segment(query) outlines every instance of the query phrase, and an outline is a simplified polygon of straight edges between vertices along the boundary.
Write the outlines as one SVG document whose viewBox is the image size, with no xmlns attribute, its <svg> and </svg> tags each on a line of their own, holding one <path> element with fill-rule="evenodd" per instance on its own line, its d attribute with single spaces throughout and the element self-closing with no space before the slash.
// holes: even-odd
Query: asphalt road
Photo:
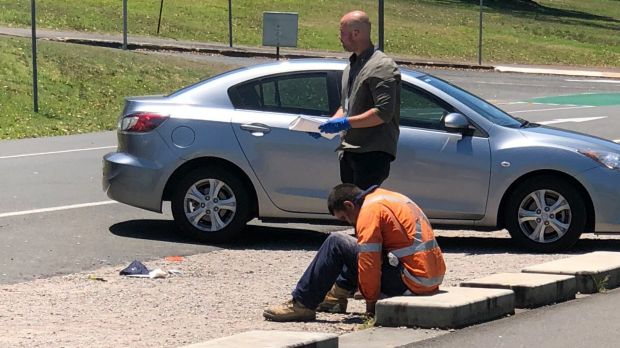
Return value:
<svg viewBox="0 0 620 348">
<path fill-rule="evenodd" d="M 62 137 L 30 139 L 0 142 L 0 171 L 2 175 L 0 186 L 0 283 L 14 283 L 36 278 L 97 268 L 102 265 L 129 263 L 133 259 L 146 260 L 172 255 L 187 255 L 215 250 L 215 247 L 197 244 L 178 234 L 172 222 L 168 206 L 162 215 L 111 202 L 101 190 L 101 158 L 107 152 L 113 151 L 116 144 L 114 132 Z M 562 77 L 448 70 L 429 70 L 434 74 L 495 102 L 501 108 L 533 122 L 550 122 L 554 126 L 575 130 L 620 142 L 620 105 L 594 107 L 579 105 L 557 105 L 528 103 L 531 98 L 588 93 L 620 92 L 620 81 L 610 82 L 606 80 Z M 259 244 L 271 248 L 288 248 L 306 245 L 316 247 L 326 231 L 332 231 L 335 227 L 300 225 L 264 225 L 259 223 L 252 226 L 241 245 L 223 247 L 250 248 Z"/>
<path fill-rule="evenodd" d="M 618 329 L 618 322 L 620 322 L 620 311 L 616 310 L 620 304 L 620 289 L 610 291 L 563 303 L 522 312 L 517 315 L 479 325 L 474 326 L 432 339 L 414 343 L 414 347 L 452 348 L 484 347 L 503 348 L 518 348 L 543 347 L 547 348 L 608 347 L 617 347 L 619 336 Z"/>
</svg>

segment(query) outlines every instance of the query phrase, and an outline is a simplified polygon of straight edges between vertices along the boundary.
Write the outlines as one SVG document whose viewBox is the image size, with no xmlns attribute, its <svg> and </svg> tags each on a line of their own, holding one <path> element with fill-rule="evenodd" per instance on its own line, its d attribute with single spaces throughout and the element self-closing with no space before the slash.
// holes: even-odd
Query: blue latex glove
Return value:
<svg viewBox="0 0 620 348">
<path fill-rule="evenodd" d="M 319 130 L 324 133 L 337 133 L 341 131 L 350 129 L 351 127 L 350 122 L 349 124 L 348 118 L 344 117 L 339 118 L 331 119 L 325 122 L 319 126 Z"/>
<path fill-rule="evenodd" d="M 319 139 L 321 136 L 321 134 L 316 132 L 305 132 L 309 135 L 315 139 Z"/>
</svg>

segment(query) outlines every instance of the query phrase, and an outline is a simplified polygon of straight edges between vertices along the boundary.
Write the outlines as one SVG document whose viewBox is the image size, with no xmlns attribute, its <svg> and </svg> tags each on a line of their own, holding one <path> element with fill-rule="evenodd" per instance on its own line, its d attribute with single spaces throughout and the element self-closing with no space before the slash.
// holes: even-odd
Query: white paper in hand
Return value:
<svg viewBox="0 0 620 348">
<path fill-rule="evenodd" d="M 324 118 L 316 118 L 305 116 L 299 116 L 289 124 L 289 130 L 304 132 L 320 133 L 322 137 L 329 139 L 333 139 L 335 136 L 339 135 L 338 133 L 328 134 L 320 132 L 319 127 L 325 120 Z"/>
</svg>

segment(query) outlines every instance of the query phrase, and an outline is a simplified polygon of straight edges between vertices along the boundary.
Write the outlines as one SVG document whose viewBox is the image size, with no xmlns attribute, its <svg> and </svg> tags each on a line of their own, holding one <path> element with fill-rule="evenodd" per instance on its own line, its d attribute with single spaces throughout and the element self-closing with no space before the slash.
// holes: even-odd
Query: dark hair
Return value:
<svg viewBox="0 0 620 348">
<path fill-rule="evenodd" d="M 363 192 L 360 188 L 353 184 L 344 183 L 346 184 L 340 184 L 334 187 L 330 193 L 328 199 L 328 209 L 330 214 L 334 215 L 334 211 L 340 211 L 344 210 L 344 202 L 346 201 L 355 202 L 359 195 Z"/>
</svg>

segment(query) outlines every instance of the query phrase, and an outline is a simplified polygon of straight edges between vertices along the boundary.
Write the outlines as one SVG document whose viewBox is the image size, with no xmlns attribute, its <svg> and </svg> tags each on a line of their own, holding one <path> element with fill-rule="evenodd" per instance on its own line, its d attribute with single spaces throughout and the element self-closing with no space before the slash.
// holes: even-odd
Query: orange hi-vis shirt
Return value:
<svg viewBox="0 0 620 348">
<path fill-rule="evenodd" d="M 420 208 L 407 197 L 401 194 L 383 189 L 378 188 L 365 196 L 356 225 L 356 233 L 360 249 L 358 257 L 358 282 L 361 293 L 367 301 L 378 301 L 381 289 L 381 272 L 384 252 L 395 261 L 396 257 L 403 267 L 401 276 L 404 283 L 411 292 L 419 295 L 437 292 L 442 281 L 446 269 L 442 253 L 436 241 L 430 223 Z"/>
</svg>

